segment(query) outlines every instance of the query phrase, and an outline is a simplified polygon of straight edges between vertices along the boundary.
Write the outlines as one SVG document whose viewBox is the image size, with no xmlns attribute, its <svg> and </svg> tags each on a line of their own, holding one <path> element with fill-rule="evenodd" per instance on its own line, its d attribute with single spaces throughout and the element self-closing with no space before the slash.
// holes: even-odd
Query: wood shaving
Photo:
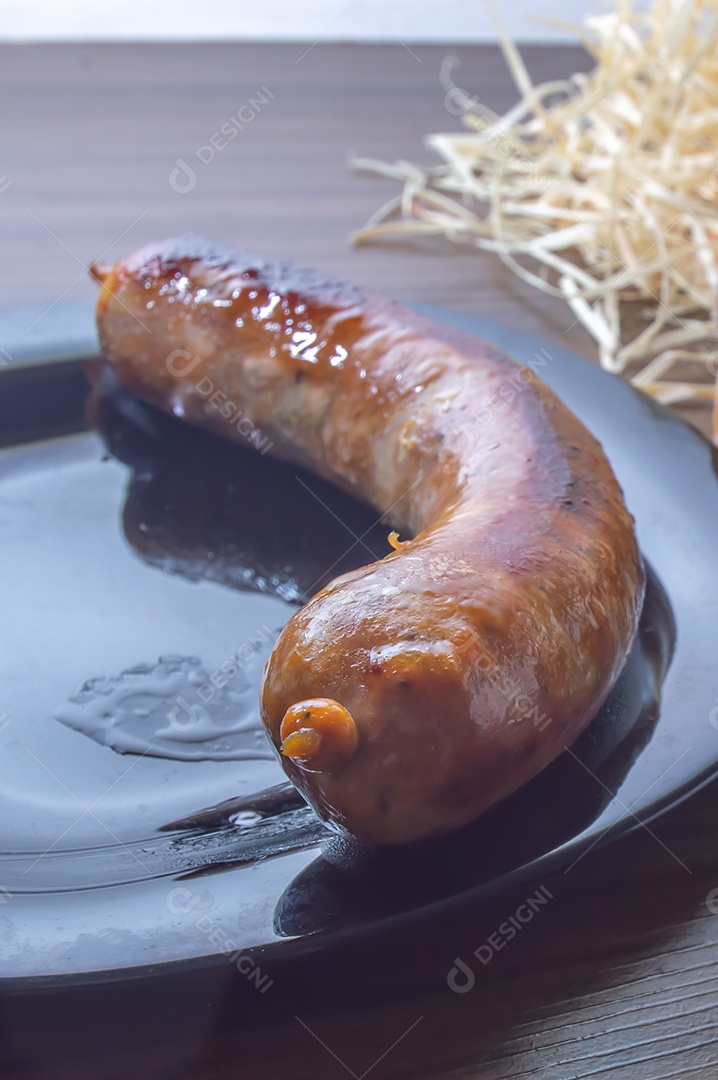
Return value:
<svg viewBox="0 0 718 1080">
<path fill-rule="evenodd" d="M 612 373 L 629 373 L 635 386 L 666 403 L 704 402 L 713 391 L 704 379 L 717 375 L 715 338 L 718 322 L 718 0 L 655 0 L 647 10 L 636 10 L 633 0 L 620 0 L 615 12 L 587 18 L 579 36 L 596 63 L 592 72 L 534 87 L 518 51 L 500 28 L 503 53 L 522 97 L 502 118 L 454 83 L 452 61 L 442 68 L 442 84 L 469 132 L 431 135 L 425 141 L 442 161 L 432 169 L 401 161 L 391 165 L 367 159 L 355 160 L 354 166 L 399 181 L 404 188 L 351 237 L 357 243 L 388 237 L 440 235 L 496 253 L 519 277 L 545 293 L 563 298 L 597 344 L 601 365 Z M 635 331 L 637 303 L 642 325 Z"/>
</svg>

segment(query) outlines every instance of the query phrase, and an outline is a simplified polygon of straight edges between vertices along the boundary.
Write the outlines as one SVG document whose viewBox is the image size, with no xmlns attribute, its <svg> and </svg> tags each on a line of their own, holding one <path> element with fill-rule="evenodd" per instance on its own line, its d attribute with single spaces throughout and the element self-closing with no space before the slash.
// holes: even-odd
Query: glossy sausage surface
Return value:
<svg viewBox="0 0 718 1080">
<path fill-rule="evenodd" d="M 478 339 L 428 320 L 397 304 L 307 270 L 234 252 L 190 236 L 149 246 L 109 268 L 92 268 L 102 287 L 96 313 L 103 353 L 121 380 L 141 397 L 193 423 L 307 466 L 367 501 L 400 533 L 396 551 L 382 560 L 335 580 L 292 617 L 275 645 L 262 687 L 262 720 L 288 774 L 324 819 L 371 844 L 401 843 L 445 832 L 471 820 L 539 772 L 586 728 L 614 684 L 636 631 L 645 580 L 630 516 L 602 448 L 579 421 L 533 373 Z"/>
</svg>

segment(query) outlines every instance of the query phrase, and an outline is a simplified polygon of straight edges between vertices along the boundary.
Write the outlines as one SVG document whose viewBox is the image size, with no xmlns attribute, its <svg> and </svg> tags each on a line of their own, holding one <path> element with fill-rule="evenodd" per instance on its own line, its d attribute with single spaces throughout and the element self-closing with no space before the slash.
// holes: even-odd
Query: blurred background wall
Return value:
<svg viewBox="0 0 718 1080">
<path fill-rule="evenodd" d="M 0 40 L 201 39 L 316 40 L 378 40 L 475 42 L 496 40 L 496 29 L 484 0 L 271 0 L 126 0 L 113 4 L 103 0 L 0 0 Z M 566 26 L 551 25 L 548 19 L 578 24 L 587 13 L 603 11 L 604 0 L 496 0 L 506 30 L 518 41 L 575 41 L 575 33 Z"/>
</svg>

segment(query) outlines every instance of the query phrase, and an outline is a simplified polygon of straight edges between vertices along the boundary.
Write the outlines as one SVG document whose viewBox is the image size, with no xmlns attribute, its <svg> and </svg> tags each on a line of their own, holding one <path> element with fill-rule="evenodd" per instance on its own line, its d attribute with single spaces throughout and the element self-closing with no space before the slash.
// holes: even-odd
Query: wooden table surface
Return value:
<svg viewBox="0 0 718 1080">
<path fill-rule="evenodd" d="M 346 239 L 394 190 L 389 182 L 352 173 L 347 163 L 351 154 L 428 161 L 421 137 L 432 130 L 456 130 L 459 120 L 447 109 L 437 73 L 446 47 L 407 47 L 398 41 L 390 45 L 124 45 L 0 45 L 2 136 L 0 143 L 0 296 L 4 307 L 94 293 L 83 267 L 93 258 L 119 256 L 151 238 L 193 230 L 264 253 L 309 264 L 397 297 L 488 315 L 593 358 L 593 345 L 562 303 L 534 293 L 489 255 L 437 242 L 351 249 Z M 162 1038 L 167 1002 L 158 1000 L 136 1030 L 127 1030 L 122 1012 L 108 1019 L 106 1032 L 91 1031 L 72 1010 L 53 1030 L 41 1006 L 33 1026 L 13 1027 L 12 1010 L 0 1011 L 0 1061 L 7 1080 L 143 1078 L 284 1078 L 354 1076 L 502 1080 L 535 1076 L 553 1080 L 593 1077 L 638 1080 L 718 1076 L 718 900 L 718 785 L 713 784 L 652 826 L 583 859 L 570 872 L 545 879 L 554 899 L 511 945 L 479 969 L 473 990 L 459 996 L 446 986 L 455 956 L 468 956 L 525 899 L 521 892 L 344 952 L 294 972 L 293 982 L 249 1017 L 236 1016 L 237 1039 L 229 1047 L 211 1039 L 210 1012 L 222 1006 L 208 997 L 194 1036 Z M 499 112 L 516 96 L 497 49 L 461 47 L 458 82 Z M 589 65 L 578 49 L 535 46 L 525 52 L 536 79 L 555 77 Z M 243 129 L 224 146 L 220 128 L 238 115 Z M 192 167 L 177 173 L 179 158 Z"/>
</svg>

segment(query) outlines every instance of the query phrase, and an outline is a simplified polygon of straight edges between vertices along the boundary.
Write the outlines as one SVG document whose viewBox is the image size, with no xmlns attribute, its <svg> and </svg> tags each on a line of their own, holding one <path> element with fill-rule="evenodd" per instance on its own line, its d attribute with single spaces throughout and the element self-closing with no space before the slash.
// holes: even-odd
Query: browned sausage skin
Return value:
<svg viewBox="0 0 718 1080">
<path fill-rule="evenodd" d="M 601 446 L 548 388 L 493 347 L 369 293 L 284 264 L 263 261 L 188 237 L 148 247 L 96 275 L 103 283 L 97 311 L 101 348 L 123 383 L 151 402 L 229 438 L 269 438 L 274 453 L 308 466 L 374 505 L 407 541 L 384 559 L 334 581 L 292 617 L 279 638 L 264 674 L 262 720 L 288 774 L 323 818 L 371 844 L 401 843 L 445 832 L 471 820 L 539 772 L 586 728 L 615 682 L 636 631 L 645 581 L 630 516 Z M 243 435 L 232 418 L 240 408 L 249 427 Z M 524 387 L 510 398 L 505 386 Z"/>
</svg>

